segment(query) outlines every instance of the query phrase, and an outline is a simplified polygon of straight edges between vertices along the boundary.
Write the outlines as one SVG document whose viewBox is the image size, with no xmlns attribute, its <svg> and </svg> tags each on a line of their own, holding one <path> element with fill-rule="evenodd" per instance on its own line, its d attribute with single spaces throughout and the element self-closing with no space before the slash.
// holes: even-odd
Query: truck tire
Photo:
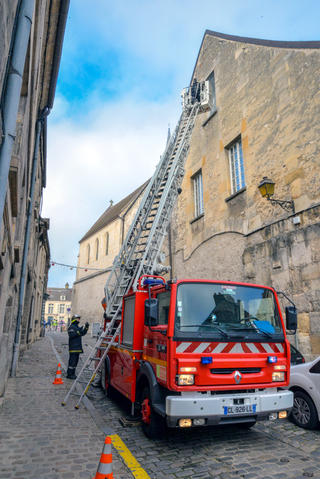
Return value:
<svg viewBox="0 0 320 479">
<path fill-rule="evenodd" d="M 144 433 L 148 438 L 153 439 L 161 438 L 164 434 L 165 430 L 165 425 L 164 418 L 156 413 L 153 408 L 151 398 L 150 390 L 148 386 L 145 386 L 142 393 L 141 399 L 141 409 L 142 425 L 142 429 Z"/>
<path fill-rule="evenodd" d="M 297 389 L 294 393 L 294 399 L 293 408 L 290 414 L 290 418 L 294 423 L 300 427 L 307 429 L 314 429 L 319 425 L 319 420 L 316 408 L 310 396 L 305 392 Z"/>
</svg>

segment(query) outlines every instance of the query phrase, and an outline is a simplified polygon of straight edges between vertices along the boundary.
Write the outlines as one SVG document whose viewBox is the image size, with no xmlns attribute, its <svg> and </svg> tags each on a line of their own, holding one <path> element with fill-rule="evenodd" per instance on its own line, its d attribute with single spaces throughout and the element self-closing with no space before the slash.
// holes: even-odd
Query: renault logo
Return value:
<svg viewBox="0 0 320 479">
<path fill-rule="evenodd" d="M 242 376 L 240 372 L 239 371 L 235 371 L 234 373 L 234 377 L 236 384 L 239 384 L 242 378 Z"/>
</svg>

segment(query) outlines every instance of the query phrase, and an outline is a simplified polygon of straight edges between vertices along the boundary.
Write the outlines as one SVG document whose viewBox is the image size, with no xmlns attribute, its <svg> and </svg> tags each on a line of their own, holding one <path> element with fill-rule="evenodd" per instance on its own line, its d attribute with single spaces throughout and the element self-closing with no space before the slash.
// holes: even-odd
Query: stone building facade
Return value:
<svg viewBox="0 0 320 479">
<path fill-rule="evenodd" d="M 242 281 L 273 286 L 278 291 L 282 291 L 295 302 L 298 310 L 298 333 L 292 340 L 308 358 L 320 354 L 320 131 L 319 123 L 320 101 L 319 77 L 320 73 L 320 42 L 280 42 L 236 37 L 206 30 L 191 80 L 209 80 L 211 95 L 211 111 L 199 114 L 193 132 L 182 189 L 171 226 L 172 262 L 172 275 L 177 277 L 204 278 Z M 275 181 L 275 198 L 294 201 L 295 210 L 287 211 L 261 197 L 258 186 L 264 176 Z M 282 301 L 283 307 L 289 303 Z"/>
<path fill-rule="evenodd" d="M 46 290 L 50 251 L 47 233 L 49 226 L 49 220 L 41 217 L 42 192 L 46 184 L 46 155 L 47 117 L 53 105 L 63 39 L 69 4 L 69 0 L 0 0 L 0 90 L 1 94 L 0 137 L 0 303 L 0 396 L 3 395 L 7 378 L 10 372 L 15 375 L 19 353 L 40 336 L 41 320 L 43 312 L 43 297 Z"/>
<path fill-rule="evenodd" d="M 115 205 L 111 205 L 94 224 L 79 242 L 79 250 L 76 280 L 73 285 L 72 306 L 72 314 L 78 314 L 82 317 L 83 321 L 87 321 L 91 324 L 101 322 L 103 311 L 101 303 L 104 296 L 104 288 L 115 257 L 119 252 L 124 239 L 129 227 L 133 220 L 147 183 L 145 183 Z"/>
<path fill-rule="evenodd" d="M 72 288 L 69 288 L 69 284 L 67 282 L 64 288 L 47 288 L 47 298 L 45 303 L 44 318 L 45 322 L 48 326 L 57 323 L 59 327 L 63 327 L 64 330 L 70 324 L 71 312 Z"/>
</svg>

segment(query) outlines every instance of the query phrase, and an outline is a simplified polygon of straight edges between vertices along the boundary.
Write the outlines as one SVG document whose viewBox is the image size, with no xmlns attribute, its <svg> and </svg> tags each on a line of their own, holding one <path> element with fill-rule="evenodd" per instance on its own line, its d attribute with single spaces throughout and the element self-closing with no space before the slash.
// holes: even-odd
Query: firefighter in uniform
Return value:
<svg viewBox="0 0 320 479">
<path fill-rule="evenodd" d="M 79 327 L 80 315 L 73 315 L 71 319 L 71 323 L 68 329 L 69 343 L 69 360 L 67 374 L 67 378 L 72 379 L 76 379 L 75 371 L 79 360 L 79 354 L 83 353 L 82 344 L 82 337 L 87 333 L 89 326 L 88 322 L 85 323 L 85 326 Z"/>
</svg>

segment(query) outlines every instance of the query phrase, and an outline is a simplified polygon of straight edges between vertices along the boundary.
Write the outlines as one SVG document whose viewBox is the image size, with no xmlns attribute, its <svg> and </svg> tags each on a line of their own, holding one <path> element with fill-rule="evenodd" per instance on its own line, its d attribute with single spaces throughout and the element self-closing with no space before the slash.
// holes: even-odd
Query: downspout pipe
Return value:
<svg viewBox="0 0 320 479">
<path fill-rule="evenodd" d="M 45 144 L 44 145 L 45 150 L 44 154 L 46 157 L 46 144 L 47 118 L 53 105 L 57 80 L 61 58 L 62 48 L 67 18 L 70 0 L 61 0 L 55 45 L 50 85 L 46 106 L 40 114 L 36 123 L 36 129 L 34 149 L 32 164 L 30 198 L 28 206 L 27 217 L 23 255 L 20 282 L 18 311 L 13 350 L 13 354 L 10 374 L 14 377 L 16 373 L 19 355 L 21 327 L 24 302 L 28 255 L 32 222 L 32 214 L 33 210 L 36 176 L 38 165 L 39 150 L 41 133 L 44 135 Z M 34 3 L 35 0 L 23 0 L 23 3 Z M 6 182 L 8 177 L 9 167 L 8 168 Z M 20 96 L 21 87 L 20 85 L 19 96 Z"/>
<path fill-rule="evenodd" d="M 4 136 L 2 144 L 0 148 L 0 217 L 2 221 L 7 191 L 8 179 L 12 152 L 16 134 L 16 126 L 25 62 L 30 35 L 35 4 L 35 0 L 22 0 L 18 17 L 8 76 L 3 99 L 3 126 Z"/>
<path fill-rule="evenodd" d="M 19 356 L 19 351 L 22 317 L 25 293 L 29 247 L 33 214 L 35 190 L 36 178 L 39 154 L 40 138 L 44 123 L 50 111 L 50 109 L 46 107 L 40 115 L 37 121 L 36 128 L 36 132 L 33 156 L 31 178 L 31 184 L 28 203 L 26 227 L 25 233 L 23 255 L 21 270 L 19 294 L 18 310 L 17 319 L 13 349 L 13 353 L 11 369 L 11 376 L 14 377 L 16 376 L 17 365 Z"/>
</svg>

